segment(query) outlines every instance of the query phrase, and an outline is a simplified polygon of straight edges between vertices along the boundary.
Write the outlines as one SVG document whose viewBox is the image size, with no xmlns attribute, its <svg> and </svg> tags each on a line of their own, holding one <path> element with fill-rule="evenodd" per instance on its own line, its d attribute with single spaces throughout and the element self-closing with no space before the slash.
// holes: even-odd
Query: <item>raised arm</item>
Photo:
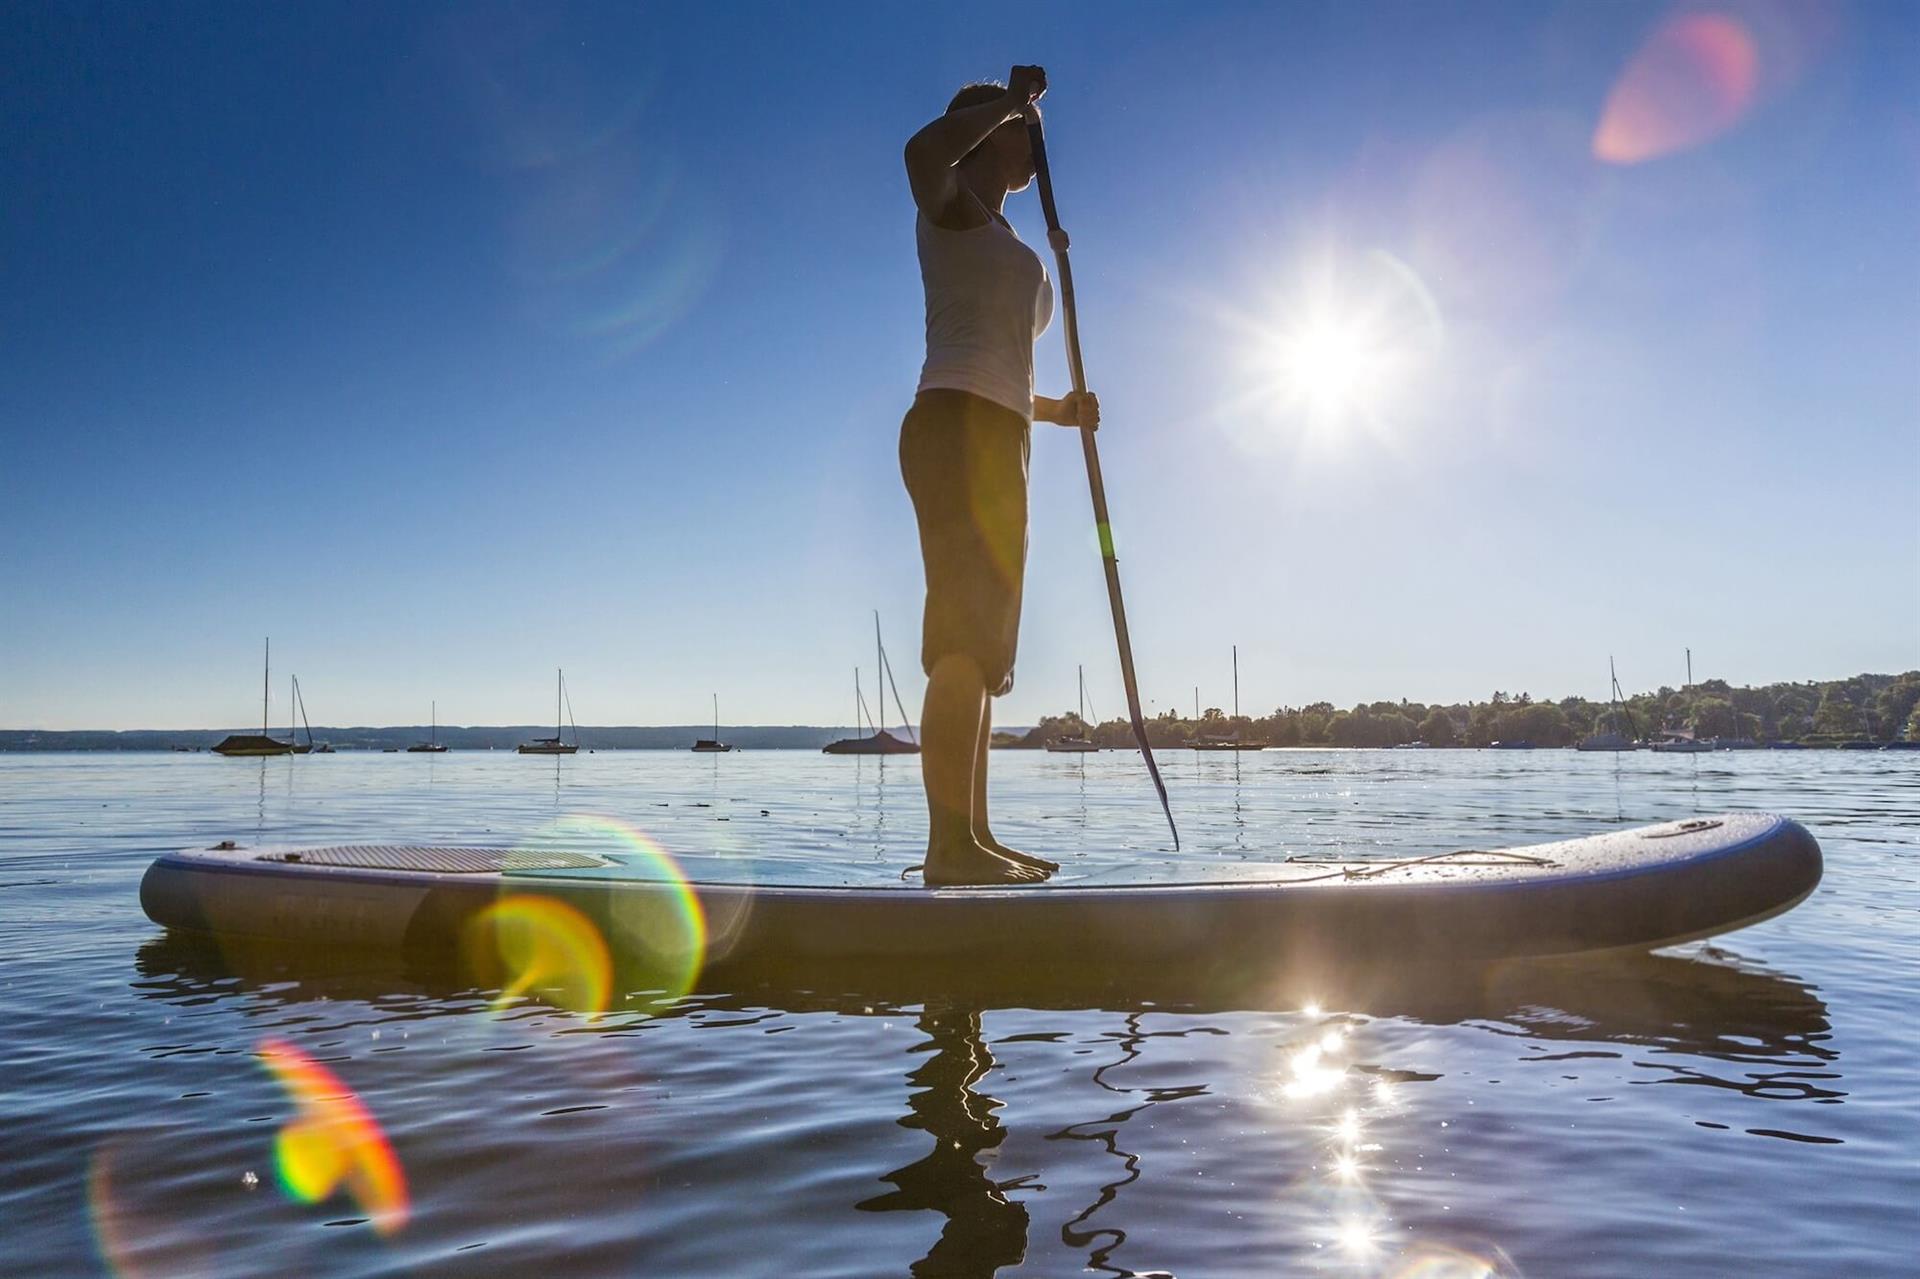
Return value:
<svg viewBox="0 0 1920 1279">
<path fill-rule="evenodd" d="M 1001 97 L 939 116 L 920 130 L 906 143 L 904 159 L 915 203 L 927 219 L 948 227 L 977 225 L 970 209 L 956 219 L 954 206 L 959 190 L 955 167 L 1003 123 L 1015 117 L 1046 91 L 1044 69 L 1032 66 L 1015 66 L 1009 77 L 1009 88 Z"/>
</svg>

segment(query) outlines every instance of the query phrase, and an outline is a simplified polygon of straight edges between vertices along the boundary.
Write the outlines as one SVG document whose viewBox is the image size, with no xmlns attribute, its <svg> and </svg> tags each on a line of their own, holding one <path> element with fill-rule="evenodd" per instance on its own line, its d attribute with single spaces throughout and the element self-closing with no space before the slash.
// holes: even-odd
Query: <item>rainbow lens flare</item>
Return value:
<svg viewBox="0 0 1920 1279">
<path fill-rule="evenodd" d="M 691 991 L 704 967 L 711 943 L 708 919 L 702 903 L 677 861 L 655 840 L 628 823 L 601 815 L 572 813 L 515 845 L 518 850 L 532 852 L 568 851 L 605 857 L 620 866 L 621 890 L 607 897 L 604 944 L 616 958 L 625 989 L 646 991 L 649 1002 L 673 1002 Z"/>
<path fill-rule="evenodd" d="M 281 1185 L 290 1196 L 304 1203 L 320 1203 L 342 1184 L 367 1213 L 379 1234 L 392 1235 L 406 1224 L 409 1212 L 407 1187 L 400 1162 L 374 1118 L 351 1088 L 304 1051 L 283 1039 L 269 1038 L 260 1044 L 257 1055 L 298 1107 L 298 1115 L 277 1134 L 275 1145 L 276 1168 Z"/>
<path fill-rule="evenodd" d="M 529 894 L 509 894 L 490 905 L 469 924 L 469 947 L 479 952 L 476 958 L 495 958 L 505 969 L 506 983 L 491 1005 L 497 1011 L 534 992 L 556 1006 L 594 1019 L 607 1010 L 612 984 L 612 961 L 607 945 L 594 923 L 573 906 L 556 899 Z"/>
<path fill-rule="evenodd" d="M 1677 15 L 1661 25 L 1630 60 L 1610 92 L 1592 140 L 1592 155 L 1608 164 L 1634 165 L 1698 146 L 1723 134 L 1747 114 L 1758 96 L 1760 63 L 1756 42 L 1745 24 L 1731 16 L 1710 11 Z"/>
<path fill-rule="evenodd" d="M 1518 1269 L 1497 1248 L 1485 1255 L 1451 1246 L 1424 1242 L 1412 1245 L 1404 1254 L 1399 1264 L 1391 1273 L 1391 1279 L 1508 1279 L 1519 1274 Z"/>
</svg>

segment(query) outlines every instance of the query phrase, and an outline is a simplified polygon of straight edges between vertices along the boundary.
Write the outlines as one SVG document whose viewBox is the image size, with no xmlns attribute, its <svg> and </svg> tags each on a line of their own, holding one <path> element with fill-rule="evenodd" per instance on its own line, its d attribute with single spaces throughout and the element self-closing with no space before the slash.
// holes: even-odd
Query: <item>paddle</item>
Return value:
<svg viewBox="0 0 1920 1279">
<path fill-rule="evenodd" d="M 1165 786 L 1150 747 L 1142 713 L 1097 445 L 1094 430 L 1082 427 L 1081 438 L 1132 728 L 1167 818 L 1177 852 L 1180 845 Z M 1068 253 L 1070 239 L 1060 225 L 1046 155 L 1042 123 L 1036 109 L 1028 107 L 1026 119 L 1041 203 L 1048 228 L 1048 240 L 1056 255 L 1059 290 L 1069 368 L 1074 391 L 1083 394 L 1087 390 L 1078 335 L 1074 293 Z"/>
</svg>

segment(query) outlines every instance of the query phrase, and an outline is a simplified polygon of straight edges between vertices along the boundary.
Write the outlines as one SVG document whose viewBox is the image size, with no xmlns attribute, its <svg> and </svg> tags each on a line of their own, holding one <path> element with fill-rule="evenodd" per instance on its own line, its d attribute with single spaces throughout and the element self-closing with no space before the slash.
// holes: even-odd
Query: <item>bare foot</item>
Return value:
<svg viewBox="0 0 1920 1279">
<path fill-rule="evenodd" d="M 930 886 L 947 886 L 1037 883 L 1047 878 L 1049 872 L 1002 856 L 981 844 L 970 841 L 966 843 L 946 843 L 929 847 L 923 871 L 924 880 Z"/>
<path fill-rule="evenodd" d="M 1059 863 L 1009 847 L 988 833 L 978 841 L 992 852 L 1005 859 L 1042 872 L 1048 876 L 1059 869 Z"/>
</svg>

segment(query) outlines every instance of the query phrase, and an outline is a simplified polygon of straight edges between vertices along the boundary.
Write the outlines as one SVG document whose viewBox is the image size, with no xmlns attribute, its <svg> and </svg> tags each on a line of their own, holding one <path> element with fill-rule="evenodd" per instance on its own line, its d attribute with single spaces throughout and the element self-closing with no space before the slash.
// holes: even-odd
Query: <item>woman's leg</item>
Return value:
<svg viewBox="0 0 1920 1279">
<path fill-rule="evenodd" d="M 972 807 L 976 758 L 987 695 L 978 664 L 969 656 L 951 653 L 939 659 L 930 674 L 922 717 L 922 764 L 929 809 L 929 841 L 923 873 L 928 885 L 1035 881 L 1044 877 L 1043 871 L 997 854 L 974 837 Z"/>
<path fill-rule="evenodd" d="M 1038 870 L 1050 873 L 1058 869 L 1058 863 L 1011 848 L 995 838 L 990 829 L 987 795 L 988 755 L 991 737 L 991 697 L 986 697 L 982 703 L 972 774 L 972 832 L 976 840 L 1000 856 Z"/>
</svg>

